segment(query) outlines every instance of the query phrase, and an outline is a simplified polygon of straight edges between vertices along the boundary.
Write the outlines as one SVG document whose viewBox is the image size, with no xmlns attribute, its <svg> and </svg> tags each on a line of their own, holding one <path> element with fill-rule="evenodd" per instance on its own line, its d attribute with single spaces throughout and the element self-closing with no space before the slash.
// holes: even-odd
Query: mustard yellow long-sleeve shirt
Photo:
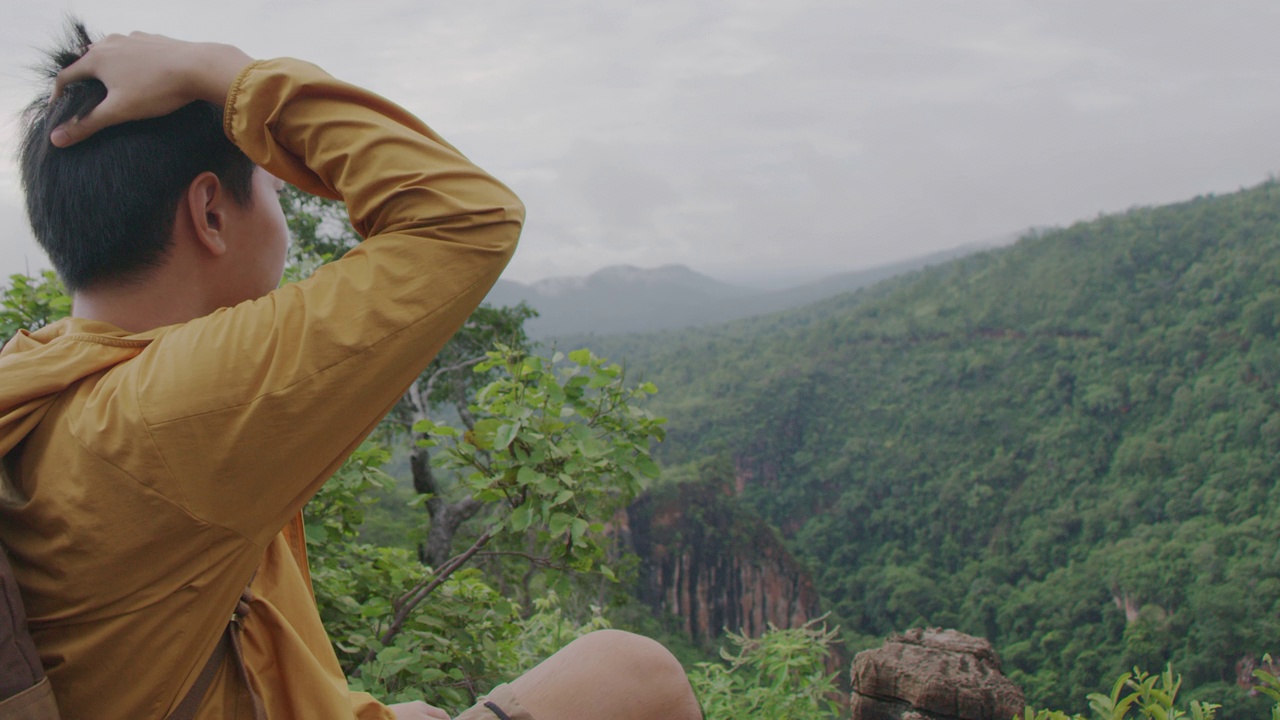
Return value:
<svg viewBox="0 0 1280 720">
<path fill-rule="evenodd" d="M 302 575 L 280 531 L 378 422 L 482 299 L 512 254 L 524 212 L 517 198 L 404 110 L 366 91 L 338 81 L 310 64 L 284 59 L 253 63 L 238 76 L 226 104 L 226 133 L 251 159 L 278 177 L 316 194 L 344 199 L 364 243 L 307 280 L 187 323 L 135 334 L 101 323 L 72 318 L 12 339 L 0 354 L 0 454 L 6 454 L 0 493 L 0 540 L 11 554 L 43 661 L 66 719 L 162 719 L 181 701 L 219 640 L 241 590 L 251 577 L 257 598 L 242 631 L 248 675 L 272 719 L 391 718 L 391 712 L 365 695 L 350 694 Z M 219 673 L 198 715 L 201 719 L 251 717 L 246 693 L 229 661 Z"/>
</svg>

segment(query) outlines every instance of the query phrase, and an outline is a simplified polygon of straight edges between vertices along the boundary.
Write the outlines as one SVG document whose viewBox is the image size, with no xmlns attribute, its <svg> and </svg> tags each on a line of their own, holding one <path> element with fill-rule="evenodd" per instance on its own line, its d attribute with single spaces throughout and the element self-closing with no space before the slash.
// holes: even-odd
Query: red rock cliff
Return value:
<svg viewBox="0 0 1280 720">
<path fill-rule="evenodd" d="M 773 530 L 763 521 L 738 503 L 727 483 L 702 481 L 671 486 L 645 496 L 631 506 L 623 523 L 632 549 L 641 559 L 640 599 L 652 608 L 679 616 L 689 637 L 703 642 L 716 640 L 726 629 L 757 637 L 771 624 L 784 628 L 799 626 L 820 614 L 819 601 L 809 574 L 785 548 Z"/>
</svg>

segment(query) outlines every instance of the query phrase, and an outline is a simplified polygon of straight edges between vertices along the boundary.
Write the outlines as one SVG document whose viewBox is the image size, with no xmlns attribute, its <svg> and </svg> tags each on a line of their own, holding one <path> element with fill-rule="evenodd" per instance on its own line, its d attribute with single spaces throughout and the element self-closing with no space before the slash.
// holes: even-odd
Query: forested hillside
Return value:
<svg viewBox="0 0 1280 720">
<path fill-rule="evenodd" d="M 924 624 L 953 627 L 990 638 L 1033 703 L 1082 708 L 1083 698 L 1135 663 L 1153 669 L 1171 660 L 1193 695 L 1225 700 L 1224 717 L 1251 716 L 1237 687 L 1237 661 L 1280 650 L 1280 460 L 1280 184 L 1271 182 L 1239 193 L 1128 213 L 1027 237 L 1010 249 L 975 255 L 800 311 L 696 331 L 598 340 L 592 346 L 663 388 L 654 409 L 670 418 L 669 439 L 659 451 L 670 465 L 717 455 L 731 457 L 744 498 L 779 527 L 817 572 L 820 591 L 853 633 L 876 636 Z"/>
</svg>

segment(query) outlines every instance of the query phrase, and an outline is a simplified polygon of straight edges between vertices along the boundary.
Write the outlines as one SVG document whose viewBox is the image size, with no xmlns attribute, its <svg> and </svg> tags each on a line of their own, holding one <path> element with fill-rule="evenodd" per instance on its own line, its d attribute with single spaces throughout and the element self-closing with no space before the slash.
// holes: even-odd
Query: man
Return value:
<svg viewBox="0 0 1280 720">
<path fill-rule="evenodd" d="M 282 529 L 376 424 L 484 296 L 513 252 L 524 210 L 512 193 L 399 107 L 297 60 L 254 61 L 235 47 L 136 34 L 93 42 L 79 27 L 74 45 L 55 53 L 53 99 L 35 104 L 27 116 L 20 162 L 33 230 L 73 295 L 73 317 L 9 341 L 0 357 L 0 540 L 11 554 L 43 661 L 65 718 L 167 718 L 190 693 L 248 583 L 250 602 L 241 624 L 244 675 L 227 659 L 200 700 L 199 718 L 253 717 L 255 701 L 271 719 L 447 717 L 422 702 L 388 708 L 366 695 L 349 692 Z M 625 633 L 607 631 L 581 639 L 459 717 L 555 720 L 700 717 L 680 665 L 657 643 Z M 345 202 L 364 243 L 308 280 L 278 289 L 288 243 L 285 223 L 274 194 L 283 181 Z"/>
</svg>

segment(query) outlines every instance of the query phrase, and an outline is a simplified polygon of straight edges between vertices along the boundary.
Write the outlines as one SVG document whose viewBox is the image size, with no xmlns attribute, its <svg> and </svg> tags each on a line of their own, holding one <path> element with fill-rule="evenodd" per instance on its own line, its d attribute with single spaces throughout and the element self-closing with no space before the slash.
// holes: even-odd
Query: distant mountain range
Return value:
<svg viewBox="0 0 1280 720">
<path fill-rule="evenodd" d="M 524 300 L 541 314 L 525 326 L 534 339 L 594 334 L 611 335 L 685 328 L 719 323 L 796 308 L 880 282 L 885 279 L 990 248 L 996 243 L 969 245 L 875 268 L 833 275 L 819 280 L 783 290 L 756 289 L 719 281 L 680 264 L 647 269 L 627 265 L 607 267 L 586 276 L 550 278 L 527 284 L 500 279 L 485 300 L 495 306 L 514 305 Z"/>
</svg>

